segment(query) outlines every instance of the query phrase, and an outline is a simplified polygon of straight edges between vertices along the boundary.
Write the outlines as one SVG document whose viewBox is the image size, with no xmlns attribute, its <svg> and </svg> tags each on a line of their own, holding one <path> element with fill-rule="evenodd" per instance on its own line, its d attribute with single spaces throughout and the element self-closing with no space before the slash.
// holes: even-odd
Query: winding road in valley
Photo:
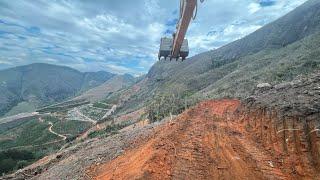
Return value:
<svg viewBox="0 0 320 180">
<path fill-rule="evenodd" d="M 64 140 L 68 139 L 67 138 L 66 136 L 58 133 L 52 130 L 53 126 L 53 123 L 49 121 L 48 124 L 50 125 L 48 129 L 49 132 L 55 135 L 60 137 Z M 38 118 L 39 122 L 44 122 L 43 118 L 41 117 Z M 54 142 L 56 142 L 55 140 Z"/>
<path fill-rule="evenodd" d="M 64 140 L 68 139 L 67 138 L 66 136 L 53 131 L 52 129 L 53 125 L 53 123 L 52 122 L 48 122 L 49 126 L 50 125 L 48 129 L 50 133 L 55 134 L 55 135 L 60 137 Z"/>
<path fill-rule="evenodd" d="M 52 122 L 48 122 L 48 123 L 50 126 L 48 127 L 48 131 L 53 134 L 57 136 L 62 138 L 61 140 L 57 140 L 45 143 L 44 144 L 32 145 L 18 146 L 11 148 L 5 149 L 7 150 L 18 149 L 23 148 L 27 148 L 38 147 L 52 144 L 61 142 L 66 140 L 67 138 L 67 136 L 60 134 L 52 130 L 53 126 L 53 123 Z M 39 122 L 43 122 L 45 121 L 41 118 L 43 117 L 40 117 L 38 118 Z"/>
<path fill-rule="evenodd" d="M 53 123 L 49 121 L 48 124 L 49 124 L 48 131 L 53 134 L 61 138 L 60 140 L 59 140 L 48 142 L 44 144 L 34 145 L 19 146 L 9 149 L 16 149 L 32 147 L 37 147 L 52 144 L 61 142 L 66 140 L 67 138 L 67 136 L 56 132 L 53 130 L 54 125 Z M 98 124 L 96 123 L 98 122 L 86 116 L 82 113 L 80 111 L 78 108 L 75 108 L 74 111 L 77 116 L 82 117 L 80 121 L 84 121 L 93 123 L 95 126 L 91 128 L 88 132 L 84 133 L 83 137 L 86 137 L 90 131 L 91 130 L 97 130 L 103 128 Z M 107 118 L 108 117 L 116 110 L 117 106 L 118 105 L 113 105 L 111 109 L 103 116 L 103 118 Z M 41 116 L 37 118 L 40 123 L 44 123 L 45 121 Z"/>
</svg>

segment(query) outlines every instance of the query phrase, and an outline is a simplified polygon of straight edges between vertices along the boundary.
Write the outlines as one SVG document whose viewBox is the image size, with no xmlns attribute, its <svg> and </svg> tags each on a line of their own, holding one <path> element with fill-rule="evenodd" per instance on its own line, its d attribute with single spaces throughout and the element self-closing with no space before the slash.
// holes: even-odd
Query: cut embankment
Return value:
<svg viewBox="0 0 320 180">
<path fill-rule="evenodd" d="M 240 106 L 240 102 L 236 100 L 222 100 L 218 101 L 209 101 L 203 102 L 193 108 L 188 110 L 179 116 L 173 121 L 167 123 L 160 127 L 162 129 L 146 142 L 128 150 L 122 155 L 112 161 L 102 165 L 90 167 L 87 174 L 96 179 L 137 179 L 141 178 L 146 179 L 277 179 L 310 178 L 316 174 L 309 163 L 301 161 L 301 166 L 293 166 L 283 162 L 287 158 L 281 158 L 275 154 L 273 150 L 269 147 L 264 145 L 256 138 L 255 133 L 247 130 L 246 125 L 237 113 Z M 298 173 L 303 171 L 309 173 Z M 301 168 L 297 170 L 291 168 Z"/>
</svg>

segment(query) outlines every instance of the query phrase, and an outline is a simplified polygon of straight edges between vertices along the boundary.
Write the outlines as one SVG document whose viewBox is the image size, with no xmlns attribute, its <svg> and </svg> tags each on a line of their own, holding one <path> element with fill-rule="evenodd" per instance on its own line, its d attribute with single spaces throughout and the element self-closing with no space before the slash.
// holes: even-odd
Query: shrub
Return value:
<svg viewBox="0 0 320 180">
<path fill-rule="evenodd" d="M 184 110 L 188 108 L 195 103 L 195 100 L 193 100 L 189 98 L 190 94 L 186 93 L 182 96 L 178 93 L 171 93 L 173 94 L 168 94 L 160 95 L 156 96 L 153 100 L 147 107 L 148 120 L 149 118 L 150 122 L 153 122 L 158 121 L 170 115 L 170 114 L 175 115 L 182 113 Z"/>
</svg>

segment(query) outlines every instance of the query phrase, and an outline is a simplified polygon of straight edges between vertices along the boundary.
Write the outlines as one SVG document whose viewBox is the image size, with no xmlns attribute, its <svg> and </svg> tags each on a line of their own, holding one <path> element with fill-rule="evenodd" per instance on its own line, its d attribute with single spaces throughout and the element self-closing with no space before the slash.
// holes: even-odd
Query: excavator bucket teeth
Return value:
<svg viewBox="0 0 320 180">
<path fill-rule="evenodd" d="M 172 38 L 168 38 L 164 37 L 165 38 L 161 38 L 161 41 L 159 53 L 159 60 L 162 57 L 166 58 L 170 56 L 171 55 L 172 47 L 173 40 Z"/>
<path fill-rule="evenodd" d="M 183 43 L 179 52 L 179 56 L 177 57 L 172 57 L 171 52 L 172 54 L 173 39 L 171 38 L 163 37 L 165 38 L 161 38 L 161 41 L 159 53 L 158 58 L 159 56 L 159 61 L 163 56 L 166 60 L 167 57 L 170 57 L 170 59 L 177 59 L 182 58 L 184 61 L 189 54 L 188 40 L 186 39 L 184 39 Z"/>
</svg>

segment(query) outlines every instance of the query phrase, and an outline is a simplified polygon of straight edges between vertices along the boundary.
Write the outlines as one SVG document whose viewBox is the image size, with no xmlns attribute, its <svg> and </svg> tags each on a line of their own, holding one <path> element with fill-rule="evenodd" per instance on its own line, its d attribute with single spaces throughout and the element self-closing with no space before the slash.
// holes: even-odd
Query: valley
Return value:
<svg viewBox="0 0 320 180">
<path fill-rule="evenodd" d="M 49 154 L 54 153 L 79 137 L 86 131 L 97 124 L 100 121 L 107 118 L 112 115 L 116 108 L 115 104 L 110 107 L 101 102 L 91 103 L 87 101 L 70 101 L 49 106 L 38 110 L 38 112 L 17 114 L 17 115 L 6 117 L 0 120 L 0 152 L 6 152 L 17 151 L 22 152 L 26 151 L 34 154 L 34 158 L 27 163 L 31 163 Z"/>
<path fill-rule="evenodd" d="M 130 75 L 114 75 L 106 72 L 88 73 L 82 74 L 73 69 L 58 66 L 42 64 L 34 64 L 27 66 L 8 70 L 11 74 L 11 71 L 18 71 L 21 69 L 29 69 L 31 74 L 40 71 L 44 74 L 41 81 L 35 86 L 31 86 L 34 90 L 36 86 L 39 92 L 45 91 L 47 81 L 53 77 L 58 76 L 58 74 L 51 75 L 50 71 L 62 73 L 70 73 L 84 79 L 91 82 L 81 82 L 81 93 L 78 95 L 74 94 L 69 97 L 65 97 L 64 101 L 59 100 L 51 102 L 44 100 L 43 103 L 36 103 L 33 100 L 27 103 L 23 102 L 14 107 L 0 119 L 0 152 L 9 152 L 13 150 L 22 151 L 26 151 L 33 154 L 35 158 L 27 162 L 31 163 L 49 154 L 54 153 L 74 140 L 101 121 L 108 118 L 113 115 L 116 109 L 116 105 L 117 101 L 109 104 L 104 103 L 104 99 L 113 93 L 121 90 L 131 85 L 136 80 Z M 70 75 L 66 75 L 65 78 L 59 77 L 61 80 L 70 85 L 69 81 Z M 12 168 L 16 168 L 19 161 L 15 161 L 8 169 Z M 62 86 L 58 85 L 56 90 L 61 90 Z M 47 67 L 48 72 L 41 71 Z M 36 93 L 31 96 L 37 97 Z M 43 105 L 49 103 L 48 107 Z M 46 95 L 49 99 L 51 95 Z M 26 109 L 31 106 L 31 109 Z"/>
</svg>

